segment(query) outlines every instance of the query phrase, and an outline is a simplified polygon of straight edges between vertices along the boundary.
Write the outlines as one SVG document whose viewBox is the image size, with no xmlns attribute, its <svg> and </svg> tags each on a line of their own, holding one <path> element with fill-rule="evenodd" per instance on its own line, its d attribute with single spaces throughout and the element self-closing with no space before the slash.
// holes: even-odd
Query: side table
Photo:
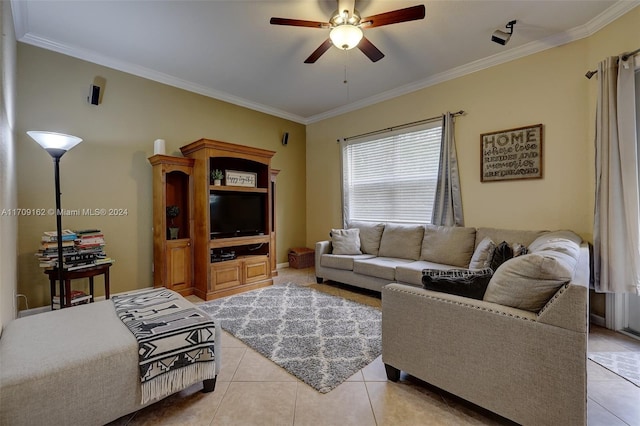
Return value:
<svg viewBox="0 0 640 426">
<path fill-rule="evenodd" d="M 91 267 L 71 271 L 63 270 L 63 282 L 60 282 L 60 308 L 71 306 L 71 280 L 85 278 L 89 278 L 90 294 L 92 303 L 94 300 L 94 277 L 100 275 L 104 275 L 105 296 L 106 300 L 110 298 L 109 281 L 109 269 L 112 263 L 107 263 Z M 53 307 L 53 297 L 56 291 L 55 284 L 59 277 L 57 268 L 45 270 L 45 272 L 48 276 L 50 281 L 51 301 L 52 309 Z"/>
</svg>

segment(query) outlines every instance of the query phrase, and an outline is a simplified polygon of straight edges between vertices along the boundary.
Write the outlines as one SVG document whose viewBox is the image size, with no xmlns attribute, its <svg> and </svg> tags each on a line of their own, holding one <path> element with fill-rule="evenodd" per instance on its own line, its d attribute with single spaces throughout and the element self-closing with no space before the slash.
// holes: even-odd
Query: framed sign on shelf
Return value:
<svg viewBox="0 0 640 426">
<path fill-rule="evenodd" d="M 226 170 L 225 173 L 226 185 L 234 186 L 249 187 L 257 187 L 257 173 L 231 170 Z"/>
<path fill-rule="evenodd" d="M 538 179 L 543 177 L 543 124 L 537 124 L 528 126 L 488 133 L 481 134 L 481 182 L 527 179 Z"/>
</svg>

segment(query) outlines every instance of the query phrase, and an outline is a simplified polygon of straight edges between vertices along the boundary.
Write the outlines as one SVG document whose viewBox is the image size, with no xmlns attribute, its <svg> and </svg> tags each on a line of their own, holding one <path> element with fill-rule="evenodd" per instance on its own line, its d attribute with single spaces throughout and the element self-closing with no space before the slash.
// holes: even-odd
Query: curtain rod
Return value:
<svg viewBox="0 0 640 426">
<path fill-rule="evenodd" d="M 432 117 L 412 122 L 402 124 L 390 127 L 369 132 L 357 135 L 339 139 L 337 141 L 338 143 L 351 140 L 373 135 L 384 133 L 392 131 L 424 124 L 442 119 L 442 115 Z M 452 116 L 457 116 L 462 115 L 466 112 L 464 110 L 460 110 L 460 111 L 452 113 Z"/>
<path fill-rule="evenodd" d="M 640 48 L 630 52 L 622 54 L 621 58 L 624 62 L 625 61 L 639 53 L 640 53 Z M 594 71 L 589 70 L 585 75 L 586 78 L 591 79 L 598 71 L 596 70 L 592 70 Z"/>
</svg>

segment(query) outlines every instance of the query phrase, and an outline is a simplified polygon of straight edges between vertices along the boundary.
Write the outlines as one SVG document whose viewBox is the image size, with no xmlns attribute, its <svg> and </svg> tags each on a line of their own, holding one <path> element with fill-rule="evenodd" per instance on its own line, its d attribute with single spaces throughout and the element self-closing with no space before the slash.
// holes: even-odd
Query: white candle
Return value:
<svg viewBox="0 0 640 426">
<path fill-rule="evenodd" d="M 161 139 L 156 139 L 154 142 L 154 155 L 158 154 L 163 155 L 165 154 L 165 140 Z"/>
</svg>

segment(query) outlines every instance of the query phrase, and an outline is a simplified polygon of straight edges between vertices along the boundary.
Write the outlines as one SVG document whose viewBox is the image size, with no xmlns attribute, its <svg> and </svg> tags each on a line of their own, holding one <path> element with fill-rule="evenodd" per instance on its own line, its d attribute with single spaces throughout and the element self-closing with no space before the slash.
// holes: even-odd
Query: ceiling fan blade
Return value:
<svg viewBox="0 0 640 426">
<path fill-rule="evenodd" d="M 365 37 L 363 37 L 357 46 L 372 62 L 377 62 L 385 56 L 382 52 Z"/>
<path fill-rule="evenodd" d="M 304 62 L 305 63 L 314 63 L 332 46 L 332 42 L 331 39 L 328 39 L 316 49 Z"/>
<path fill-rule="evenodd" d="M 341 13 L 345 11 L 346 9 L 348 17 L 352 17 L 355 7 L 355 0 L 338 0 L 338 12 Z"/>
<path fill-rule="evenodd" d="M 365 18 L 361 20 L 362 25 L 368 28 L 376 27 L 410 21 L 424 19 L 426 14 L 425 7 L 424 5 L 420 5 L 388 12 L 383 13 Z"/>
<path fill-rule="evenodd" d="M 295 26 L 299 27 L 322 28 L 329 28 L 331 24 L 324 22 L 303 20 L 282 18 L 272 17 L 270 20 L 270 24 L 275 25 Z"/>
</svg>

